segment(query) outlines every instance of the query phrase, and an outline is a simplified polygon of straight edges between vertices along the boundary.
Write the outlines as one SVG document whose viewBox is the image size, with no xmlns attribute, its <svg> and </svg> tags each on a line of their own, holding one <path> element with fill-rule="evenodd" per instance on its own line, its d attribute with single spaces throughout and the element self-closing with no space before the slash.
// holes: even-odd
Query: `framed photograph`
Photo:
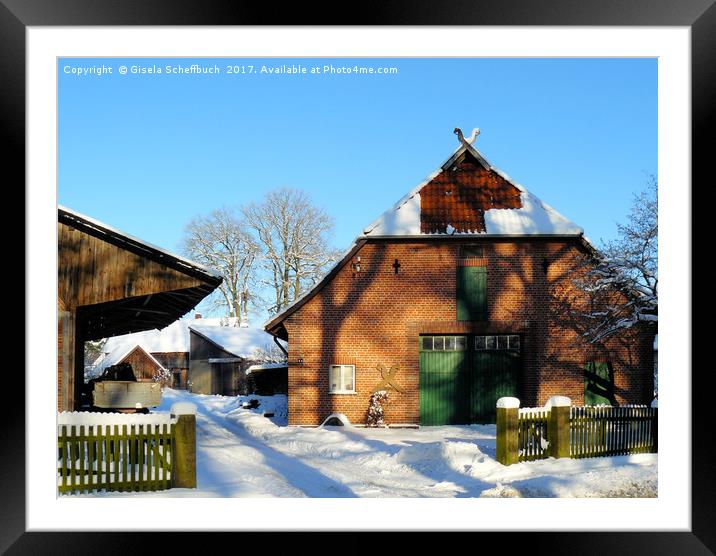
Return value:
<svg viewBox="0 0 716 556">
<path fill-rule="evenodd" d="M 710 2 L 647 3 L 631 10 L 557 2 L 540 12 L 519 1 L 497 7 L 458 2 L 442 13 L 390 3 L 381 14 L 357 14 L 357 22 L 308 26 L 307 14 L 276 27 L 262 12 L 202 6 L 94 6 L 89 3 L 5 2 L 0 17 L 6 149 L 26 179 L 26 382 L 10 376 L 14 419 L 8 420 L 2 544 L 9 552 L 90 552 L 109 538 L 124 552 L 138 546 L 124 531 L 336 531 L 524 532 L 537 539 L 561 536 L 550 551 L 603 550 L 695 554 L 713 552 L 713 449 L 700 433 L 708 422 L 707 377 L 691 371 L 691 185 L 705 169 L 705 137 L 714 94 L 713 61 L 716 12 Z M 627 265 L 635 234 L 647 245 Z M 663 291 L 659 329 L 657 283 Z M 103 421 L 86 421 L 90 406 Z M 591 304 L 576 304 L 573 288 Z M 625 301 L 612 300 L 617 282 Z"/>
</svg>

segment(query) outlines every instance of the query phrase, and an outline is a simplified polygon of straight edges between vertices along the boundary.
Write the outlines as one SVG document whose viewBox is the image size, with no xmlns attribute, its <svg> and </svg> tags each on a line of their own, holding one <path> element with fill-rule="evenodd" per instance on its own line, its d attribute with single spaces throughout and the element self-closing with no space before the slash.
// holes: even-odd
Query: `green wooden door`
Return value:
<svg viewBox="0 0 716 556">
<path fill-rule="evenodd" d="M 457 316 L 457 321 L 482 321 L 487 319 L 487 268 L 484 266 L 462 266 L 457 268 L 456 283 L 456 294 Z"/>
<path fill-rule="evenodd" d="M 501 396 L 517 397 L 517 392 L 520 364 L 520 355 L 518 350 L 475 350 L 472 357 L 471 373 L 472 377 L 471 406 L 471 416 L 470 423 L 476 424 L 489 423 L 495 423 L 496 415 L 496 402 Z"/>
<path fill-rule="evenodd" d="M 585 386 L 584 395 L 584 402 L 586 406 L 601 405 L 616 405 L 614 398 L 614 392 L 613 375 L 608 362 L 588 362 L 585 366 L 585 371 L 584 382 Z"/>
<path fill-rule="evenodd" d="M 518 336 L 442 337 L 421 337 L 420 366 L 420 423 L 424 425 L 495 423 L 495 405 L 498 398 L 505 396 L 516 396 L 521 365 Z M 511 346 L 508 338 L 513 338 Z M 477 339 L 483 340 L 479 345 Z M 486 342 L 485 338 L 492 339 Z"/>
<path fill-rule="evenodd" d="M 455 344 L 455 337 L 427 337 L 421 339 L 420 364 L 420 425 L 439 425 L 464 423 L 469 420 L 469 394 L 470 390 L 467 360 L 467 353 L 464 348 L 464 337 L 462 337 L 462 349 L 444 349 L 444 344 L 452 340 Z M 439 339 L 440 345 L 438 349 L 425 349 L 428 341 L 433 342 L 437 345 Z"/>
</svg>

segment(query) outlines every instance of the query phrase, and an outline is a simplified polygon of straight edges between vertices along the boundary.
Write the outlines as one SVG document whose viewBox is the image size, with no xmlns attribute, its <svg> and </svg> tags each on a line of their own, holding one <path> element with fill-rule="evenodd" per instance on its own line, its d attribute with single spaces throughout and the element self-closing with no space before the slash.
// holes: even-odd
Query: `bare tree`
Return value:
<svg viewBox="0 0 716 556">
<path fill-rule="evenodd" d="M 260 204 L 252 203 L 242 210 L 246 224 L 254 231 L 261 248 L 262 274 L 262 284 L 272 290 L 275 296 L 266 309 L 271 313 L 277 313 L 299 297 L 322 277 L 327 266 L 337 259 L 337 252 L 329 248 L 328 239 L 333 230 L 333 220 L 326 212 L 312 204 L 306 193 L 293 189 L 279 189 L 268 193 Z"/>
<path fill-rule="evenodd" d="M 263 345 L 255 348 L 250 358 L 253 361 L 260 363 L 279 363 L 287 361 L 287 357 L 284 351 L 273 342 L 267 342 Z"/>
<path fill-rule="evenodd" d="M 618 224 L 618 239 L 605 243 L 595 265 L 593 261 L 584 262 L 588 267 L 583 276 L 575 281 L 579 289 L 587 294 L 588 301 L 582 313 L 587 323 L 584 335 L 596 343 L 619 331 L 639 323 L 651 323 L 655 325 L 658 321 L 658 219 L 657 180 L 655 176 L 649 176 L 646 188 L 634 198 L 627 224 Z"/>
<path fill-rule="evenodd" d="M 186 226 L 181 250 L 190 258 L 220 273 L 224 279 L 214 298 L 216 306 L 225 307 L 230 316 L 240 317 L 243 321 L 248 321 L 248 307 L 254 296 L 252 290 L 254 278 L 253 269 L 259 250 L 259 246 L 237 217 L 236 212 L 227 208 L 223 208 L 191 220 Z"/>
</svg>

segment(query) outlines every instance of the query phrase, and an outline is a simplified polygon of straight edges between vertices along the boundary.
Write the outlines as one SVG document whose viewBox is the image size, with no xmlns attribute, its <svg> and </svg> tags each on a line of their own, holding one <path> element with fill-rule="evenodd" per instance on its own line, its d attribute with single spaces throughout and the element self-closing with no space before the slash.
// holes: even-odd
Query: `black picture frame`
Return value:
<svg viewBox="0 0 716 556">
<path fill-rule="evenodd" d="M 692 183 L 713 187 L 709 171 L 714 103 L 716 96 L 716 7 L 713 0 L 603 0 L 599 2 L 570 0 L 511 0 L 430 2 L 422 0 L 408 0 L 350 5 L 350 12 L 341 3 L 330 9 L 318 4 L 297 3 L 281 10 L 268 10 L 260 3 L 221 1 L 185 1 L 153 0 L 104 3 L 91 0 L 1 0 L 0 5 L 0 102 L 2 144 L 8 166 L 18 178 L 6 190 L 25 180 L 25 33 L 27 26 L 142 25 L 263 25 L 267 24 L 434 25 L 689 26 L 692 36 Z M 710 394 L 713 371 L 709 366 L 706 372 L 692 372 L 692 527 L 690 532 L 484 533 L 496 540 L 510 536 L 509 545 L 556 554 L 710 554 L 716 552 L 716 459 L 711 422 Z M 0 482 L 3 502 L 0 506 L 0 550 L 12 554 L 82 554 L 97 551 L 112 554 L 148 551 L 147 534 L 69 532 L 65 533 L 27 533 L 25 526 L 25 404 L 23 396 L 8 396 L 15 405 L 4 405 L 9 415 L 0 430 L 4 457 L 0 458 Z M 151 541 L 166 552 L 186 545 L 185 535 L 164 533 Z M 4 386 L 7 392 L 25 392 L 23 375 L 10 370 L 6 362 Z M 241 545 L 250 545 L 257 536 L 268 538 L 273 534 L 241 534 Z M 357 552 L 361 545 L 342 539 L 341 552 Z M 691 234 L 695 239 L 707 231 L 695 217 Z M 426 548 L 424 536 L 413 533 L 413 539 Z M 691 346 L 684 346 L 684 362 L 690 361 Z M 695 338 L 706 333 L 693 328 Z M 216 546 L 215 537 L 208 541 L 207 547 Z M 480 546 L 492 547 L 492 539 Z M 390 543 L 380 546 L 387 551 Z"/>
</svg>

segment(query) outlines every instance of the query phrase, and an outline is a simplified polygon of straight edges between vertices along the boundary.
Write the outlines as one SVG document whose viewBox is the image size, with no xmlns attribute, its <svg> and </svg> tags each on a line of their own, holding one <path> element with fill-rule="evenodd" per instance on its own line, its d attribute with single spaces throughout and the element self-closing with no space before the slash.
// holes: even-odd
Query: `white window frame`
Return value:
<svg viewBox="0 0 716 556">
<path fill-rule="evenodd" d="M 331 364 L 328 370 L 328 388 L 329 394 L 356 394 L 356 386 L 355 365 Z M 350 368 L 352 372 L 353 379 L 352 377 L 353 390 L 348 390 L 344 389 L 334 390 L 331 389 L 331 371 L 336 367 L 341 367 L 341 384 L 343 381 L 343 368 Z"/>
</svg>

